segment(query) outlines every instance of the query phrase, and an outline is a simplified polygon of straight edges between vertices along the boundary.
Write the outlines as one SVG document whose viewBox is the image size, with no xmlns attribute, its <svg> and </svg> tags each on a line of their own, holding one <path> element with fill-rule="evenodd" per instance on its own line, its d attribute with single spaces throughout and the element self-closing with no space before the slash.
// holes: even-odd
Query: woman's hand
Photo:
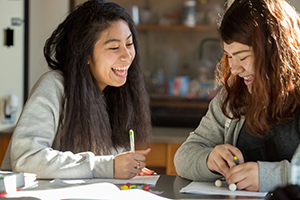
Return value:
<svg viewBox="0 0 300 200">
<path fill-rule="evenodd" d="M 145 162 L 146 158 L 145 156 L 149 154 L 151 150 L 149 147 L 147 150 L 141 150 L 137 151 L 134 153 L 130 152 L 126 152 L 115 156 L 114 161 L 114 178 L 119 179 L 128 179 L 132 178 L 142 171 L 142 169 L 146 166 Z"/>
<path fill-rule="evenodd" d="M 236 165 L 234 161 L 234 157 L 235 155 L 238 159 L 239 163 L 244 163 L 244 159 L 242 154 L 240 150 L 237 148 L 229 144 L 224 144 L 220 145 L 217 145 L 210 153 L 207 160 L 207 166 L 212 172 L 216 172 L 221 174 L 226 177 L 227 174 L 231 167 L 236 166 Z"/>
<path fill-rule="evenodd" d="M 259 191 L 259 170 L 258 163 L 256 162 L 246 162 L 248 163 L 240 164 L 238 165 L 233 167 L 227 172 L 225 177 L 228 184 L 235 183 L 237 187 L 237 189 L 241 190 L 254 191 Z"/>
<path fill-rule="evenodd" d="M 136 175 L 141 176 L 149 176 L 155 174 L 156 174 L 155 171 L 145 168 L 142 168 L 141 172 L 138 174 Z"/>
</svg>

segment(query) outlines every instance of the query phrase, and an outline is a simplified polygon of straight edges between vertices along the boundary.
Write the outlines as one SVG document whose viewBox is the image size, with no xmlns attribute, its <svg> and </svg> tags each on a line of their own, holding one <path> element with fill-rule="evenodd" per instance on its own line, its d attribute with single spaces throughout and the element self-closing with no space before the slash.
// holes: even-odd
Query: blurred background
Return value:
<svg viewBox="0 0 300 200">
<path fill-rule="evenodd" d="M 215 67 L 222 55 L 222 51 L 217 33 L 217 25 L 226 8 L 233 0 L 113 0 L 117 3 L 127 8 L 131 14 L 136 24 L 140 44 L 144 77 L 151 100 L 151 106 L 153 129 L 153 138 L 152 151 L 147 157 L 147 166 L 163 174 L 176 174 L 173 162 L 173 157 L 177 149 L 186 138 L 198 125 L 202 117 L 206 113 L 209 101 L 214 97 L 219 88 L 214 88 L 214 73 Z M 43 47 L 46 40 L 54 30 L 76 6 L 84 2 L 86 0 L 0 0 L 0 72 L 0 165 L 16 123 L 23 107 L 28 97 L 29 92 L 34 84 L 42 74 L 49 70 L 43 55 Z M 300 0 L 288 0 L 299 12 L 300 8 Z"/>
</svg>

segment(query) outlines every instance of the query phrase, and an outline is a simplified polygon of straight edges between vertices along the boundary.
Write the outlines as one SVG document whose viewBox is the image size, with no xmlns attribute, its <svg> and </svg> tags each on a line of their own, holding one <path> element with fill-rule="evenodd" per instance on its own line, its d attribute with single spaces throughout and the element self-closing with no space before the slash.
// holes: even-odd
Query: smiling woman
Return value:
<svg viewBox="0 0 300 200">
<path fill-rule="evenodd" d="M 251 47 L 237 42 L 233 42 L 230 44 L 224 44 L 224 49 L 225 55 L 228 59 L 228 63 L 232 74 L 240 77 L 244 79 L 244 82 L 247 87 L 249 92 L 251 93 L 251 88 L 254 78 L 253 56 L 253 52 Z"/>
<path fill-rule="evenodd" d="M 37 174 L 37 178 L 91 178 L 95 177 L 110 178 L 131 178 L 141 172 L 145 166 L 145 157 L 151 149 L 129 152 L 130 146 L 128 133 L 131 128 L 135 131 L 136 146 L 146 146 L 150 141 L 150 135 L 151 123 L 149 105 L 149 98 L 145 88 L 140 62 L 140 56 L 136 30 L 132 19 L 127 10 L 115 3 L 102 0 L 90 0 L 79 6 L 61 23 L 46 42 L 44 49 L 44 54 L 49 66 L 52 70 L 43 75 L 37 82 L 33 88 L 14 132 L 1 167 L 2 170 L 20 171 Z"/>
<path fill-rule="evenodd" d="M 176 152 L 174 160 L 177 172 L 181 177 L 199 181 L 214 181 L 224 176 L 229 184 L 236 184 L 238 190 L 261 191 L 273 191 L 277 185 L 285 185 L 289 183 L 291 168 L 291 160 L 293 155 L 300 143 L 300 48 L 300 14 L 285 0 L 235 0 L 225 13 L 218 30 L 223 43 L 224 55 L 218 66 L 216 79 L 223 87 L 218 94 L 210 103 L 208 111 L 201 121 L 198 127 L 187 139 Z M 235 155 L 239 161 L 238 166 L 234 161 Z"/>
<path fill-rule="evenodd" d="M 135 50 L 132 35 L 130 30 L 125 20 L 120 19 L 120 20 L 111 23 L 110 27 L 103 31 L 99 40 L 95 44 L 93 57 L 90 59 L 88 61 L 92 75 L 97 80 L 99 88 L 103 91 L 106 86 L 113 86 L 117 87 L 121 86 L 126 83 L 127 73 L 129 68 L 135 57 Z"/>
</svg>

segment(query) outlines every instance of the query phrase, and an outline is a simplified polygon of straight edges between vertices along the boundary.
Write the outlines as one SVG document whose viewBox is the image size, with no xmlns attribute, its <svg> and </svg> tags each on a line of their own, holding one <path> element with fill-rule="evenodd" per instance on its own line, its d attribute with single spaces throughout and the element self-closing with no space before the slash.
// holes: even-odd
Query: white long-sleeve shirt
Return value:
<svg viewBox="0 0 300 200">
<path fill-rule="evenodd" d="M 85 152 L 74 154 L 68 151 L 64 152 L 59 151 L 54 148 L 60 145 L 54 139 L 59 130 L 58 127 L 62 98 L 64 93 L 63 78 L 60 72 L 55 70 L 46 73 L 39 79 L 33 88 L 21 114 L 13 134 L 1 167 L 2 170 L 11 170 L 17 172 L 25 172 L 37 174 L 37 178 L 99 178 L 113 178 L 113 163 L 114 156 L 124 151 L 121 149 L 116 150 L 112 149 L 112 155 L 102 156 L 96 156 L 91 152 Z"/>
</svg>

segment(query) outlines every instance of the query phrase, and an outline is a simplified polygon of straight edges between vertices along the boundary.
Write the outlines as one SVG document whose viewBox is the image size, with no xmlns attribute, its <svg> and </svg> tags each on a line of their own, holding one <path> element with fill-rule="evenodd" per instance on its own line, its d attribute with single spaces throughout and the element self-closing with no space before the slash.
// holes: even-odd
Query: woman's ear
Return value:
<svg viewBox="0 0 300 200">
<path fill-rule="evenodd" d="M 89 55 L 87 59 L 87 64 L 90 65 L 91 63 L 91 57 Z"/>
</svg>

